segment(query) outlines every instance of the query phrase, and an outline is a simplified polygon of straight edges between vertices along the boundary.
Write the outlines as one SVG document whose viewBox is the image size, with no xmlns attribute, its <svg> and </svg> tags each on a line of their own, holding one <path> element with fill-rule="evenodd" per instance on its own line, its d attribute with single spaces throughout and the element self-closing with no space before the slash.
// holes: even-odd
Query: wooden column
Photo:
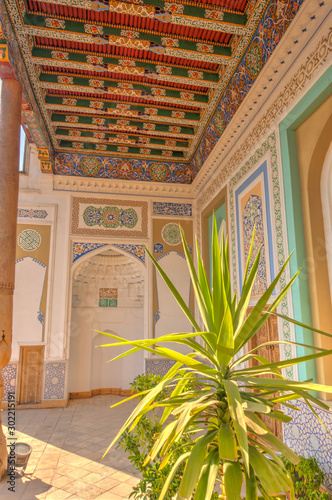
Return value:
<svg viewBox="0 0 332 500">
<path fill-rule="evenodd" d="M 0 231 L 0 371 L 4 369 L 10 360 L 11 355 L 13 300 L 15 265 L 16 235 L 19 171 L 20 133 L 22 96 L 22 86 L 20 82 L 14 79 L 3 79 L 2 84 L 0 102 Z M 1 413 L 0 416 L 0 479 L 7 473 L 7 446 L 1 423 Z M 0 373 L 0 402 L 4 395 L 3 379 Z"/>
</svg>

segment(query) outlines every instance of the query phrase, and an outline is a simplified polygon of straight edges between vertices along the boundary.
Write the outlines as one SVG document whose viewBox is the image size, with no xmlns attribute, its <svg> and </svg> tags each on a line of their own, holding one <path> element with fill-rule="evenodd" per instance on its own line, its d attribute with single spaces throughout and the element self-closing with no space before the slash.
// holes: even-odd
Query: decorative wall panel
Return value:
<svg viewBox="0 0 332 500">
<path fill-rule="evenodd" d="M 183 228 L 188 245 L 192 248 L 193 236 L 193 225 L 191 220 L 167 219 L 155 218 L 153 221 L 153 240 L 154 256 L 179 291 L 190 308 L 194 309 L 193 297 L 191 293 L 191 286 L 190 277 L 184 255 L 180 232 L 180 226 Z M 154 334 L 156 338 L 164 334 L 179 331 L 191 331 L 191 326 L 162 279 L 158 272 L 154 271 L 155 277 L 153 288 L 153 310 Z"/>
<path fill-rule="evenodd" d="M 45 210 L 32 209 L 20 208 L 17 211 L 17 216 L 21 218 L 25 218 L 34 219 L 32 218 L 39 219 L 45 219 L 48 215 L 47 211 Z"/>
<path fill-rule="evenodd" d="M 4 384 L 4 396 L 3 401 L 8 401 L 8 392 L 12 392 L 16 393 L 17 379 L 17 364 L 11 363 L 13 364 L 8 364 L 1 372 L 3 378 Z"/>
<path fill-rule="evenodd" d="M 270 208 L 269 183 L 267 169 L 267 163 L 266 161 L 248 177 L 244 181 L 235 191 L 237 231 L 237 241 L 239 276 L 239 285 L 241 291 L 244 270 L 251 243 L 254 227 L 255 229 L 255 235 L 254 246 L 251 261 L 251 266 L 259 250 L 261 248 L 261 255 L 257 275 L 252 292 L 252 297 L 257 297 L 263 294 L 267 287 L 274 278 L 273 249 Z"/>
<path fill-rule="evenodd" d="M 153 202 L 153 215 L 176 216 L 192 216 L 192 203 L 182 203 L 160 202 Z"/>
<path fill-rule="evenodd" d="M 147 359 L 145 360 L 146 368 L 146 373 L 150 373 L 156 375 L 164 376 L 174 364 L 175 362 L 170 360 L 162 359 Z"/>
<path fill-rule="evenodd" d="M 60 400 L 65 399 L 65 385 L 66 367 L 66 363 L 63 362 L 53 363 L 46 363 L 45 366 L 44 394 L 44 400 Z"/>
<path fill-rule="evenodd" d="M 22 404 L 30 404 L 41 403 L 42 397 L 43 372 L 44 358 L 44 345 L 35 345 L 31 346 L 20 346 L 20 391 L 19 402 Z"/>
<path fill-rule="evenodd" d="M 293 419 L 291 422 L 283 426 L 284 438 L 285 443 L 298 454 L 304 456 L 305 458 L 312 457 L 316 458 L 326 476 L 325 479 L 325 484 L 332 492 L 332 438 L 313 414 L 305 402 L 299 400 L 291 403 L 299 408 L 299 410 L 286 409 L 286 413 L 290 415 Z M 331 434 L 332 428 L 332 413 L 315 406 L 314 408 L 321 420 Z"/>
<path fill-rule="evenodd" d="M 264 180 L 264 170 L 266 165 L 267 173 L 271 183 L 271 195 L 269 203 L 270 213 L 273 214 L 273 247 L 275 251 L 273 256 L 278 265 L 279 270 L 285 261 L 286 256 L 285 239 L 285 233 L 282 210 L 281 199 L 280 179 L 281 175 L 278 164 L 275 133 L 272 133 L 255 152 L 254 150 L 247 161 L 242 165 L 238 163 L 238 167 L 237 171 L 229 181 L 230 229 L 231 270 L 234 289 L 239 289 L 241 283 L 238 270 L 239 266 L 238 253 L 237 233 L 240 226 L 240 216 L 238 219 L 237 200 L 242 192 L 236 197 L 235 191 L 251 177 L 249 188 L 259 182 L 259 177 Z M 279 336 L 280 340 L 294 341 L 292 330 L 289 323 L 282 320 L 282 331 L 279 327 Z M 285 345 L 281 348 L 281 359 L 290 359 L 296 355 L 296 353 L 291 346 Z M 288 299 L 284 298 L 281 303 L 281 310 L 284 315 L 289 316 L 289 310 Z M 295 373 L 293 366 L 285 369 L 287 378 L 294 379 Z M 261 184 L 260 193 L 266 200 L 268 182 Z M 287 282 L 287 274 L 284 272 L 280 280 L 280 288 L 283 289 Z M 264 229 L 264 238 L 269 242 L 269 231 Z M 271 251 L 269 257 L 273 272 L 272 259 L 272 253 Z M 255 174 L 258 169 L 261 169 L 261 173 Z M 267 160 L 262 164 L 264 157 Z M 266 269 L 269 270 L 269 264 Z"/>
<path fill-rule="evenodd" d="M 15 288 L 14 297 L 13 332 L 15 341 L 23 341 L 27 338 L 31 341 L 35 341 L 40 342 L 44 340 L 47 302 L 47 289 L 49 269 L 51 226 L 42 224 L 17 224 L 16 264 Z"/>
<path fill-rule="evenodd" d="M 91 198 L 73 198 L 72 219 L 72 234 L 102 235 L 146 237 L 148 228 L 147 209 L 147 203 L 138 201 L 127 202 L 118 200 Z"/>
</svg>

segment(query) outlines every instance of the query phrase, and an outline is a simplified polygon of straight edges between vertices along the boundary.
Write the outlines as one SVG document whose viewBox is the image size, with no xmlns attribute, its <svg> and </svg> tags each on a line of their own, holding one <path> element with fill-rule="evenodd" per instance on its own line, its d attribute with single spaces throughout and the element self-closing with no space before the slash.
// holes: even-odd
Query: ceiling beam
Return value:
<svg viewBox="0 0 332 500">
<path fill-rule="evenodd" d="M 34 56 L 33 60 L 36 65 L 52 66 L 87 71 L 92 71 L 101 73 L 98 77 L 103 75 L 106 72 L 115 72 L 121 75 L 121 79 L 125 78 L 128 75 L 139 75 L 145 78 L 157 79 L 164 82 L 176 83 L 201 87 L 216 88 L 219 83 L 212 81 L 194 79 L 189 77 L 179 77 L 157 73 L 152 74 L 154 75 L 145 74 L 144 68 L 136 67 L 132 67 L 122 64 L 103 64 L 107 67 L 102 68 L 101 64 L 97 64 L 74 62 L 68 59 L 64 60 L 52 58 L 47 59 Z M 185 72 L 200 77 L 205 78 L 206 73 L 199 70 L 190 70 Z M 58 53 L 60 51 L 48 51 Z M 148 82 L 145 82 L 147 85 L 152 84 Z M 61 50 L 61 52 L 68 53 Z"/>
<path fill-rule="evenodd" d="M 87 129 L 88 130 L 71 130 L 70 128 L 62 127 L 56 127 L 56 133 L 57 137 L 62 136 L 67 138 L 72 137 L 92 138 L 101 139 L 106 138 L 110 139 L 114 142 L 117 140 L 124 143 L 133 144 L 139 143 L 141 146 L 145 144 L 158 144 L 160 145 L 181 147 L 183 149 L 187 148 L 189 144 L 190 140 L 178 140 L 178 138 L 160 137 L 151 135 L 137 135 L 123 134 L 115 132 L 103 132 L 99 130 L 96 131 Z"/>
<path fill-rule="evenodd" d="M 191 141 L 194 139 L 194 135 L 193 130 L 190 134 L 182 132 L 173 132 L 169 130 L 163 130 L 161 131 L 158 129 L 155 123 L 149 124 L 144 123 L 142 128 L 138 128 L 134 130 L 123 131 L 123 129 L 118 129 L 116 130 L 109 127 L 107 123 L 105 126 L 100 126 L 96 124 L 91 121 L 83 123 L 76 122 L 76 123 L 65 122 L 65 120 L 59 121 L 59 115 L 52 115 L 52 124 L 55 129 L 64 127 L 70 129 L 84 130 L 99 131 L 104 131 L 109 132 L 115 134 L 121 133 L 126 134 L 134 133 L 138 136 L 147 137 L 154 137 L 159 138 L 166 137 L 172 139 L 188 140 Z M 148 125 L 156 126 L 155 130 L 144 128 Z M 182 129 L 178 127 L 180 130 Z"/>
<path fill-rule="evenodd" d="M 56 30 L 25 23 L 25 33 L 29 35 L 74 42 L 92 45 L 110 45 L 154 52 L 160 55 L 212 63 L 213 64 L 224 64 L 231 55 L 231 51 L 229 47 L 218 46 L 210 43 L 200 42 L 195 43 L 196 47 L 195 50 L 188 50 L 172 46 L 154 45 L 149 39 L 152 35 L 145 34 L 145 40 L 132 37 L 124 36 L 120 36 L 121 31 L 125 34 L 124 30 L 119 30 L 119 35 L 116 34 L 105 35 L 106 37 L 82 33 L 61 31 Z M 166 37 L 159 37 L 153 36 L 161 42 L 161 38 L 168 38 Z M 135 30 L 126 30 L 131 33 Z"/>
<path fill-rule="evenodd" d="M 93 112 L 96 115 L 100 115 L 104 117 L 113 117 L 120 119 L 126 119 L 139 118 L 137 114 L 131 113 L 126 113 L 118 109 L 114 109 L 106 108 L 107 112 L 105 112 L 101 109 L 94 109 Z M 88 107 L 66 106 L 54 104 L 46 104 L 45 107 L 50 110 L 54 112 L 63 111 L 67 112 L 71 114 L 76 113 L 91 113 L 92 109 Z M 169 124 L 170 120 L 175 124 L 179 125 L 188 126 L 197 126 L 199 125 L 198 121 L 181 119 L 178 120 L 174 117 L 152 116 L 153 121 L 163 123 Z M 144 116 L 144 119 L 148 118 L 148 116 Z"/>
<path fill-rule="evenodd" d="M 113 87 L 103 86 L 102 81 L 95 79 L 89 79 L 97 82 L 101 82 L 98 86 L 94 87 L 82 82 L 81 85 L 75 83 L 75 77 L 69 77 L 66 75 L 60 75 L 58 81 L 55 81 L 50 78 L 45 78 L 45 76 L 55 76 L 53 75 L 40 74 L 39 84 L 40 88 L 49 89 L 62 90 L 70 92 L 76 92 L 102 95 L 107 96 L 116 96 L 131 97 L 141 99 L 143 98 L 147 100 L 146 107 L 157 105 L 161 103 L 167 103 L 176 105 L 189 106 L 196 108 L 206 108 L 208 104 L 207 99 L 204 102 L 193 100 L 197 95 L 192 92 L 185 91 L 176 93 L 181 94 L 177 97 L 170 97 L 150 94 L 146 95 L 140 90 L 133 88 L 124 88 L 120 86 Z M 201 97 L 208 97 L 206 96 L 198 96 Z M 74 78 L 72 80 L 68 78 Z"/>
<path fill-rule="evenodd" d="M 194 126 L 198 125 L 201 117 L 200 113 L 189 112 L 183 109 L 173 109 L 166 107 L 150 107 L 138 106 L 134 103 L 116 102 L 106 102 L 99 100 L 89 100 L 75 96 L 52 95 L 46 95 L 45 101 L 47 109 L 55 109 L 64 110 L 72 112 L 92 112 L 106 116 L 115 115 L 120 115 L 123 117 L 146 119 L 153 118 L 153 120 L 164 122 L 172 120 Z"/>
<path fill-rule="evenodd" d="M 185 152 L 188 146 L 184 146 L 180 147 L 174 144 L 169 146 L 165 144 L 160 144 L 151 142 L 147 143 L 140 142 L 137 140 L 127 139 L 129 140 L 123 140 L 106 136 L 103 138 L 90 137 L 82 136 L 76 137 L 65 135 L 56 134 L 56 136 L 58 141 L 62 140 L 67 141 L 77 141 L 92 144 L 100 144 L 121 145 L 125 145 L 136 148 L 152 148 L 160 150 L 168 150 Z M 176 142 L 175 140 L 170 142 Z"/>
<path fill-rule="evenodd" d="M 147 17 L 162 22 L 184 26 L 188 26 L 201 29 L 241 35 L 246 30 L 247 16 L 241 13 L 229 12 L 225 9 L 220 8 L 207 5 L 206 8 L 198 7 L 194 5 L 172 4 L 166 1 L 156 0 L 145 1 L 145 5 L 116 1 L 112 1 L 107 4 L 102 2 L 85 0 L 48 0 L 48 3 L 74 7 L 80 9 L 111 12 L 142 17 Z M 160 12 L 161 9 L 166 12 Z"/>
<path fill-rule="evenodd" d="M 192 137 L 194 136 L 194 127 L 180 125 L 176 123 L 170 123 L 166 124 L 158 123 L 148 123 L 132 119 L 122 119 L 124 118 L 115 119 L 111 117 L 97 117 L 91 114 L 90 116 L 86 114 L 82 115 L 74 114 L 68 114 L 61 112 L 51 113 L 51 121 L 56 122 L 57 126 L 69 126 L 70 123 L 75 124 L 76 128 L 80 124 L 84 124 L 84 126 L 91 124 L 103 131 L 118 131 L 130 133 L 150 133 L 151 130 L 158 132 L 162 134 L 170 132 L 182 138 Z M 186 137 L 182 137 L 182 133 L 186 135 Z"/>
<path fill-rule="evenodd" d="M 116 94 L 144 98 L 150 100 L 156 98 L 158 101 L 162 96 L 175 99 L 182 99 L 186 101 L 186 105 L 196 107 L 201 103 L 207 105 L 209 100 L 209 95 L 207 91 L 180 89 L 174 87 L 149 85 L 147 82 L 133 81 L 125 81 L 119 78 L 108 78 L 102 79 L 90 75 L 56 71 L 52 70 L 40 70 L 39 75 L 40 82 L 46 82 L 60 83 L 70 85 L 86 86 L 93 89 L 101 89 L 101 94 L 114 92 Z M 126 91 L 120 93 L 120 88 Z"/>
<path fill-rule="evenodd" d="M 148 147 L 138 148 L 127 146 L 107 144 L 92 144 L 81 141 L 73 142 L 60 140 L 58 146 L 61 151 L 78 152 L 87 152 L 96 153 L 96 151 L 101 151 L 101 146 L 104 153 L 125 153 L 134 158 L 144 155 L 148 154 L 150 160 L 154 157 L 159 160 L 167 158 L 183 159 L 184 155 L 183 151 L 175 151 L 171 149 L 166 149 L 160 150 Z"/>
</svg>

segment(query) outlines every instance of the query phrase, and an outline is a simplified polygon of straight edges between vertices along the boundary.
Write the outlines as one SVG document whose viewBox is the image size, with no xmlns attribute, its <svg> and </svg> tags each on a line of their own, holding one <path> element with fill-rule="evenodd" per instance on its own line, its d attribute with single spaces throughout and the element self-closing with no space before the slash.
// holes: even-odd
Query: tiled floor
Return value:
<svg viewBox="0 0 332 500">
<path fill-rule="evenodd" d="M 68 407 L 64 409 L 16 410 L 16 440 L 30 444 L 33 448 L 24 479 L 16 479 L 15 493 L 8 491 L 7 478 L 0 483 L 0 500 L 32 500 L 36 499 L 59 500 L 65 499 L 78 500 L 116 500 L 127 499 L 132 490 L 139 480 L 124 451 L 113 448 L 103 460 L 103 454 L 118 430 L 136 404 L 130 401 L 113 409 L 108 408 L 123 397 L 108 395 L 106 396 L 96 396 L 90 399 L 70 401 Z M 3 424 L 7 425 L 7 413 L 3 412 Z"/>
</svg>

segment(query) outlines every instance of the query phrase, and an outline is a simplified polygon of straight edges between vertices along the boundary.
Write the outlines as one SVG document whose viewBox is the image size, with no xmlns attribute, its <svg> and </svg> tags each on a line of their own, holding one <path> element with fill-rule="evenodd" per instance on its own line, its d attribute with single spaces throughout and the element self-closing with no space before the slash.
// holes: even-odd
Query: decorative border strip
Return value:
<svg viewBox="0 0 332 500">
<path fill-rule="evenodd" d="M 94 250 L 102 247 L 107 246 L 107 243 L 91 243 L 77 242 L 73 242 L 72 247 L 73 252 L 72 263 L 76 262 L 77 260 L 87 254 Z"/>
<path fill-rule="evenodd" d="M 144 245 L 124 244 L 112 244 L 112 246 L 116 247 L 130 254 L 141 261 L 144 265 L 145 263 L 145 250 Z"/>
<path fill-rule="evenodd" d="M 234 290 L 238 289 L 239 285 L 238 280 L 237 257 L 235 196 L 234 193 L 236 186 L 241 180 L 245 176 L 250 172 L 256 169 L 257 165 L 265 158 L 267 157 L 269 176 L 272 181 L 271 193 L 273 194 L 271 210 L 274 214 L 275 226 L 275 238 L 274 246 L 277 251 L 276 260 L 278 264 L 278 270 L 280 270 L 285 261 L 285 249 L 283 221 L 281 198 L 281 190 L 280 186 L 282 173 L 279 169 L 278 162 L 276 144 L 276 135 L 274 131 L 241 167 L 239 164 L 237 173 L 230 179 L 229 186 L 230 228 L 232 271 L 232 277 Z M 293 341 L 290 326 L 288 322 L 282 320 L 282 340 Z M 291 359 L 294 355 L 294 348 L 288 345 L 284 345 L 280 347 L 283 353 L 284 359 Z M 289 311 L 288 300 L 285 296 L 280 305 L 282 314 L 289 316 Z M 285 287 L 287 282 L 286 271 L 282 275 L 279 284 L 281 291 Z M 285 369 L 287 378 L 293 380 L 294 378 L 294 371 L 293 366 Z"/>
<path fill-rule="evenodd" d="M 57 153 L 55 157 L 55 174 L 86 177 L 101 177 L 105 179 L 123 179 L 139 181 L 148 181 L 185 184 L 190 184 L 192 180 L 191 170 L 187 164 L 160 160 L 150 161 L 143 161 L 135 159 L 125 158 L 105 157 L 93 155 Z M 93 162 L 96 166 L 90 174 L 85 165 L 88 161 Z"/>
</svg>

